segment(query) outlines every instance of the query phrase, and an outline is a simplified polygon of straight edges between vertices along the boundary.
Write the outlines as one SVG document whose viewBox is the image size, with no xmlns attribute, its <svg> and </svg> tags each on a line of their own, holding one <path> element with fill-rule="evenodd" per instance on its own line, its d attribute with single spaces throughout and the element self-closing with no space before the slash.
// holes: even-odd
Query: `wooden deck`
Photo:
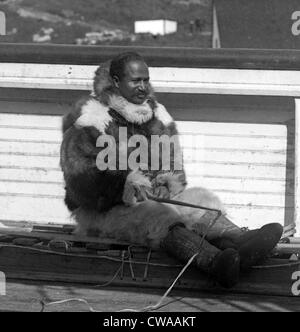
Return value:
<svg viewBox="0 0 300 332">
<path fill-rule="evenodd" d="M 42 308 L 41 301 L 50 302 L 76 298 L 86 300 L 94 310 L 102 312 L 116 312 L 128 309 L 139 310 L 150 305 L 154 305 L 159 302 L 164 292 L 163 290 L 144 288 L 111 288 L 99 289 L 85 285 L 42 282 L 33 282 L 11 281 L 7 285 L 7 295 L 0 298 L 0 311 L 12 311 L 39 312 Z M 300 302 L 298 298 L 259 295 L 212 293 L 194 291 L 190 292 L 177 290 L 172 292 L 165 300 L 162 305 L 156 312 L 265 312 L 300 312 Z M 89 311 L 88 305 L 80 302 L 70 302 L 65 304 L 49 306 L 45 308 L 46 312 L 54 311 L 65 312 Z"/>
</svg>

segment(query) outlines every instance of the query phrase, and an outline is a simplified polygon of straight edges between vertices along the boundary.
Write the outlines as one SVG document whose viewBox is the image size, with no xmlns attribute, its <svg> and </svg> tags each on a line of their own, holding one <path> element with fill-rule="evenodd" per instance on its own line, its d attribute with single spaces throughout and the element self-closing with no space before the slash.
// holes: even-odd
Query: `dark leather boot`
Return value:
<svg viewBox="0 0 300 332">
<path fill-rule="evenodd" d="M 239 252 L 241 260 L 241 270 L 247 270 L 261 261 L 267 258 L 267 257 L 272 251 L 281 239 L 283 232 L 283 227 L 279 224 L 274 223 L 272 224 L 268 224 L 259 229 L 253 230 L 244 230 L 240 235 L 236 234 L 224 234 L 222 238 L 218 238 L 211 241 L 214 245 L 221 249 L 231 248 L 235 249 Z"/>
<path fill-rule="evenodd" d="M 198 256 L 194 259 L 193 264 L 202 271 L 209 274 L 210 276 L 224 288 L 232 288 L 239 282 L 240 260 L 239 253 L 235 250 L 230 248 L 222 251 L 213 246 L 198 235 L 193 232 L 188 230 L 183 225 L 177 225 L 171 228 L 167 236 L 163 241 L 161 245 L 162 249 L 166 251 L 171 255 L 180 260 L 181 262 L 186 263 L 193 255 L 198 253 Z"/>
<path fill-rule="evenodd" d="M 260 229 L 251 231 L 247 231 L 242 235 L 232 240 L 237 244 L 237 249 L 241 257 L 241 269 L 246 270 L 257 264 L 261 261 L 267 258 L 268 256 L 276 246 L 280 240 L 282 236 L 283 232 L 283 227 L 279 224 L 273 223 L 275 224 L 268 224 L 264 226 Z"/>
<path fill-rule="evenodd" d="M 283 227 L 279 224 L 275 223 L 266 225 L 259 229 L 253 230 L 244 230 L 236 225 L 224 215 L 221 215 L 211 229 L 209 229 L 206 239 L 213 245 L 221 250 L 225 250 L 229 248 L 237 250 L 239 252 L 241 260 L 241 270 L 247 270 L 267 258 L 280 240 L 283 233 Z M 214 212 L 208 211 L 200 218 L 198 223 L 194 223 L 191 229 L 193 231 L 201 236 L 212 220 L 216 219 L 216 213 Z"/>
</svg>

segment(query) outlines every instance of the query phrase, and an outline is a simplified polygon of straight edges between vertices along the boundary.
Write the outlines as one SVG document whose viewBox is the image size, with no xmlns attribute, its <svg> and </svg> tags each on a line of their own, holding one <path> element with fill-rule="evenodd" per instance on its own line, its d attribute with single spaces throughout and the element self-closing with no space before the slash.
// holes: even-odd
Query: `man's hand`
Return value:
<svg viewBox="0 0 300 332">
<path fill-rule="evenodd" d="M 170 199 L 170 193 L 167 187 L 162 185 L 157 187 L 156 187 L 153 192 L 153 195 L 158 198 Z"/>
<path fill-rule="evenodd" d="M 152 180 L 152 186 L 154 189 L 153 191 L 155 196 L 161 198 L 165 198 L 169 199 L 173 197 L 184 190 L 186 183 L 184 175 L 184 173 L 179 173 L 177 174 L 173 172 L 165 172 L 156 176 L 156 178 Z"/>
<path fill-rule="evenodd" d="M 151 183 L 147 177 L 142 174 L 143 173 L 137 170 L 130 173 L 127 178 L 126 181 L 125 185 L 122 199 L 125 205 L 130 206 L 134 205 L 138 202 L 147 200 L 147 192 L 151 192 L 152 190 Z"/>
</svg>

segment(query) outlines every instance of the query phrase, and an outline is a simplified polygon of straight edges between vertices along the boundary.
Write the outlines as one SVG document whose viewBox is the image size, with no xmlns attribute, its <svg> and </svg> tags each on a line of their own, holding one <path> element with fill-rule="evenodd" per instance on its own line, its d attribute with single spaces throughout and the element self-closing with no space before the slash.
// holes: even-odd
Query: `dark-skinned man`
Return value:
<svg viewBox="0 0 300 332">
<path fill-rule="evenodd" d="M 169 149 L 170 168 L 165 168 L 160 149 L 156 157 L 159 167 L 151 169 L 152 161 L 144 158 L 136 169 L 120 167 L 119 158 L 112 158 L 115 162 L 114 166 L 104 170 L 103 166 L 109 158 L 98 158 L 112 151 L 100 142 L 109 138 L 114 142 L 117 156 L 122 155 L 130 156 L 135 149 L 128 142 L 131 138 L 142 137 L 148 144 L 148 151 L 151 151 L 152 137 L 169 137 L 175 145 L 179 144 L 176 124 L 163 105 L 158 102 L 150 83 L 149 69 L 144 59 L 136 53 L 125 53 L 116 57 L 108 64 L 99 67 L 94 78 L 94 90 L 92 95 L 79 101 L 73 111 L 65 117 L 63 126 L 64 136 L 61 151 L 61 163 L 66 185 L 66 203 L 78 225 L 78 231 L 126 241 L 133 244 L 146 245 L 155 249 L 163 249 L 185 263 L 194 255 L 198 254 L 193 263 L 197 267 L 208 274 L 223 287 L 230 288 L 238 283 L 240 270 L 247 270 L 269 254 L 281 238 L 283 230 L 280 224 L 268 224 L 260 229 L 249 231 L 242 230 L 228 219 L 219 198 L 204 188 L 186 188 L 187 183 L 184 168 L 177 167 L 182 157 L 180 147 Z M 223 211 L 222 215 L 214 225 L 212 222 L 216 216 L 215 212 L 160 203 L 147 199 L 147 193 L 159 197 L 195 204 Z M 120 131 L 126 132 L 126 136 L 120 139 Z M 204 234 L 205 240 L 201 241 Z"/>
</svg>

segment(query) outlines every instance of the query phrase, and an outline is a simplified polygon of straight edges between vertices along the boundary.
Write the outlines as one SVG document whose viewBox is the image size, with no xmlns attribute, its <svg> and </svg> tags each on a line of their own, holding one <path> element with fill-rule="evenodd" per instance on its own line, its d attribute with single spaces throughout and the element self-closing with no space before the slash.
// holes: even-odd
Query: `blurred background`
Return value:
<svg viewBox="0 0 300 332">
<path fill-rule="evenodd" d="M 81 45 L 111 45 L 170 46 L 211 48 L 300 49 L 300 7 L 299 0 L 0 0 L 0 42 L 21 43 L 49 43 Z"/>
<path fill-rule="evenodd" d="M 211 47 L 212 21 L 212 0 L 7 0 L 0 3 L 0 10 L 6 14 L 6 36 L 1 36 L 1 42 L 42 43 L 78 44 L 95 45 L 99 44 L 116 45 L 182 46 Z M 149 21 L 153 22 L 147 22 L 148 31 L 140 30 L 136 21 Z"/>
<path fill-rule="evenodd" d="M 169 46 L 212 48 L 241 48 L 294 49 L 300 48 L 300 7 L 299 0 L 0 0 L 0 42 L 19 43 L 49 43 L 83 45 L 114 45 Z"/>
</svg>

